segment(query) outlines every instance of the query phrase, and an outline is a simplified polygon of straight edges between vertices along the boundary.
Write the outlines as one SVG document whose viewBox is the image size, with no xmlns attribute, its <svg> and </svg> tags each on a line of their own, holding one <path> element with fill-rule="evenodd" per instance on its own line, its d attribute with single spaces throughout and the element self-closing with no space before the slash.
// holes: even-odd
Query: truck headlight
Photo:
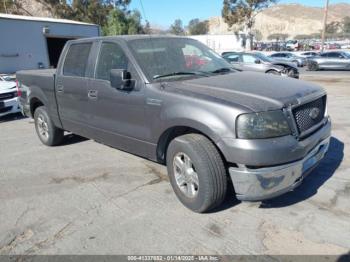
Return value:
<svg viewBox="0 0 350 262">
<path fill-rule="evenodd" d="M 285 116 L 281 110 L 271 111 L 256 113 L 243 114 L 239 116 L 236 122 L 236 130 L 238 138 L 247 139 L 257 139 L 278 137 L 287 135 L 291 134 L 291 131 Z"/>
</svg>

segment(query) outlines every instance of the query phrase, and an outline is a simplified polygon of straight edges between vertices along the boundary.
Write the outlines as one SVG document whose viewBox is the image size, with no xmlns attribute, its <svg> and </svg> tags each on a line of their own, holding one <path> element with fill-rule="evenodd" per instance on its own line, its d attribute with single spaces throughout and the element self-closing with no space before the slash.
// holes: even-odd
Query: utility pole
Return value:
<svg viewBox="0 0 350 262">
<path fill-rule="evenodd" d="M 324 15 L 323 28 L 322 35 L 321 52 L 325 51 L 324 50 L 325 38 L 327 23 L 328 9 L 329 4 L 329 0 L 326 0 L 326 2 L 324 10 Z"/>
</svg>

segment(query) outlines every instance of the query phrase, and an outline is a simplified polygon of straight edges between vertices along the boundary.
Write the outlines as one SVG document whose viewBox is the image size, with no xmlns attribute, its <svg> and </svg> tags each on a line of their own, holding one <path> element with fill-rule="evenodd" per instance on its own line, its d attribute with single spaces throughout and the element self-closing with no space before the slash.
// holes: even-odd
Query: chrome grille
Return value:
<svg viewBox="0 0 350 262">
<path fill-rule="evenodd" d="M 16 96 L 16 92 L 9 92 L 11 93 L 6 93 L 0 94 L 0 101 L 4 101 L 5 100 L 14 98 Z"/>
<path fill-rule="evenodd" d="M 324 119 L 326 107 L 326 96 L 324 96 L 320 98 L 311 102 L 304 104 L 292 110 L 293 114 L 299 133 L 302 133 L 307 131 L 313 127 L 317 125 Z"/>
</svg>

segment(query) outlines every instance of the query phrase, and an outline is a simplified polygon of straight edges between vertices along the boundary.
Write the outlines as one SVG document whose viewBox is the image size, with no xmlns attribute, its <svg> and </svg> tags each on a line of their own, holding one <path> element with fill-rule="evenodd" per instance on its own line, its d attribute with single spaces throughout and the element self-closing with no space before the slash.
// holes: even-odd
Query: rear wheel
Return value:
<svg viewBox="0 0 350 262">
<path fill-rule="evenodd" d="M 218 151 L 211 141 L 204 136 L 197 134 L 189 134 L 175 138 L 170 144 L 167 151 L 167 167 L 170 181 L 174 191 L 178 198 L 185 206 L 193 211 L 200 213 L 208 211 L 220 205 L 223 201 L 226 195 L 227 185 L 227 181 L 226 170 L 222 159 Z"/>
<path fill-rule="evenodd" d="M 38 136 L 42 143 L 48 146 L 55 146 L 61 144 L 63 140 L 64 136 L 64 132 L 63 130 L 58 128 L 54 125 L 47 112 L 47 110 L 45 106 L 41 106 L 36 109 L 34 113 L 34 118 L 36 131 Z"/>
</svg>

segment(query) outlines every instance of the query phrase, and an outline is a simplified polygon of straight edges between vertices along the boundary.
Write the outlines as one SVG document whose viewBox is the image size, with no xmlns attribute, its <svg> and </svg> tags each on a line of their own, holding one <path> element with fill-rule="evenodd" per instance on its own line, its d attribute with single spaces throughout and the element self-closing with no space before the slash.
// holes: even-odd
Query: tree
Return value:
<svg viewBox="0 0 350 262">
<path fill-rule="evenodd" d="M 255 29 L 256 30 L 252 30 L 252 34 L 256 41 L 261 41 L 263 37 L 261 32 L 259 30 Z"/>
<path fill-rule="evenodd" d="M 293 38 L 296 40 L 306 40 L 311 38 L 310 35 L 304 34 L 301 34 L 297 35 Z"/>
<path fill-rule="evenodd" d="M 185 35 L 185 29 L 184 31 L 182 20 L 178 19 L 176 19 L 172 25 L 170 27 L 170 33 L 177 35 Z"/>
<path fill-rule="evenodd" d="M 347 16 L 343 18 L 342 23 L 342 29 L 343 33 L 348 34 L 350 33 L 350 16 Z"/>
<path fill-rule="evenodd" d="M 139 11 L 137 10 L 133 10 L 133 11 L 127 14 L 126 17 L 128 30 L 127 34 L 131 35 L 134 34 L 142 34 L 143 32 L 143 28 L 141 22 L 141 15 Z"/>
<path fill-rule="evenodd" d="M 190 35 L 200 35 L 207 34 L 209 30 L 209 23 L 206 19 L 205 21 L 201 21 L 198 19 L 193 19 L 189 22 L 188 26 L 188 30 Z"/>
<path fill-rule="evenodd" d="M 340 30 L 341 24 L 341 23 L 334 21 L 332 21 L 332 22 L 326 25 L 326 34 L 328 37 L 332 37 L 336 36 L 339 30 Z"/>
<path fill-rule="evenodd" d="M 321 39 L 321 32 L 317 33 L 313 33 L 309 35 L 311 39 Z"/>
<path fill-rule="evenodd" d="M 143 33 L 146 34 L 152 34 L 152 31 L 149 21 L 146 20 L 145 26 L 143 28 Z"/>
<path fill-rule="evenodd" d="M 114 8 L 108 13 L 106 25 L 102 29 L 104 35 L 118 35 L 135 34 L 139 34 L 143 33 L 143 29 L 141 23 L 141 15 L 137 10 L 126 12 L 118 8 Z"/>
<path fill-rule="evenodd" d="M 252 29 L 255 23 L 255 19 L 257 14 L 268 7 L 272 4 L 276 2 L 276 0 L 224 0 L 223 4 L 222 15 L 223 18 L 230 28 L 234 25 L 238 25 L 243 26 L 246 31 L 247 29 L 250 40 L 250 47 L 252 50 L 253 42 Z"/>
</svg>

